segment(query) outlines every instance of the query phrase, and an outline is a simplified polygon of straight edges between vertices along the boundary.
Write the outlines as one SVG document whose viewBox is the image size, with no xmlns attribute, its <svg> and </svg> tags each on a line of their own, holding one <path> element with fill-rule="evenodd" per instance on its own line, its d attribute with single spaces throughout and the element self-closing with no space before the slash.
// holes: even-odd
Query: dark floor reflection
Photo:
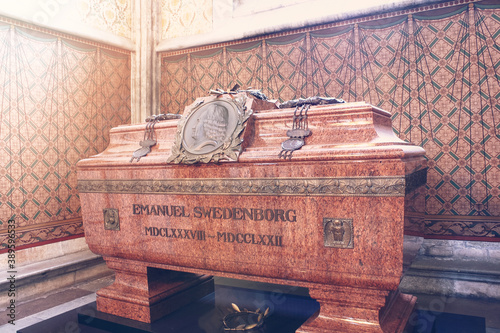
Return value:
<svg viewBox="0 0 500 333">
<path fill-rule="evenodd" d="M 231 303 L 237 304 L 240 309 L 246 309 L 253 311 L 259 308 L 262 312 L 268 307 L 270 314 L 261 328 L 252 332 L 292 333 L 315 312 L 319 306 L 317 302 L 303 295 L 305 291 L 293 288 L 270 285 L 263 291 L 238 287 L 231 285 L 216 285 L 215 292 L 151 324 L 145 324 L 97 312 L 94 303 L 63 314 L 18 331 L 22 333 L 63 332 L 100 333 L 106 332 L 132 333 L 155 333 L 164 332 L 187 333 L 224 333 L 222 321 L 224 316 L 233 311 Z M 440 304 L 435 304 L 440 297 L 429 298 L 424 297 L 411 316 L 404 333 L 482 333 L 497 332 L 487 330 L 485 317 L 447 313 L 445 304 L 452 302 L 442 297 Z"/>
</svg>

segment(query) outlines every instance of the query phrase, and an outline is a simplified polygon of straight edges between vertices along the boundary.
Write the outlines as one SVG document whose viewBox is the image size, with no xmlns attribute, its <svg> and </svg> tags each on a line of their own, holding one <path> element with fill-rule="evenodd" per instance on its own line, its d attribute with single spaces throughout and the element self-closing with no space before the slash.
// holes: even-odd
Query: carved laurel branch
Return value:
<svg viewBox="0 0 500 333">
<path fill-rule="evenodd" d="M 376 178 L 322 178 L 288 179 L 276 178 L 264 179 L 181 179 L 145 180 L 80 180 L 78 186 L 80 192 L 129 193 L 169 193 L 202 194 L 243 195 L 302 195 L 307 196 L 311 195 L 322 196 L 405 196 L 405 177 L 384 177 Z"/>
<path fill-rule="evenodd" d="M 243 140 L 241 136 L 246 126 L 248 120 L 253 113 L 253 110 L 245 110 L 246 96 L 242 95 L 231 100 L 236 104 L 238 111 L 238 122 L 231 136 L 226 140 L 222 146 L 212 152 L 201 155 L 190 154 L 182 145 L 182 134 L 189 115 L 196 109 L 196 106 L 191 109 L 187 116 L 183 116 L 180 121 L 179 120 L 175 139 L 175 143 L 172 147 L 170 156 L 167 160 L 167 163 L 182 164 L 208 163 L 213 162 L 217 163 L 221 160 L 237 161 L 240 153 L 241 153 Z"/>
</svg>

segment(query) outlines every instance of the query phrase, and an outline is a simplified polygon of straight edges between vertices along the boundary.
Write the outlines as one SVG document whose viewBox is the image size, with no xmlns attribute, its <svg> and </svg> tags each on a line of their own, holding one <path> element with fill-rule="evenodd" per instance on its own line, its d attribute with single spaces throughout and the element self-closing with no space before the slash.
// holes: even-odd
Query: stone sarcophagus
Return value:
<svg viewBox="0 0 500 333">
<path fill-rule="evenodd" d="M 100 311 L 144 322 L 150 322 L 191 301 L 213 291 L 212 275 L 305 287 L 309 288 L 310 296 L 320 302 L 320 311 L 301 326 L 297 332 L 398 332 L 402 330 L 415 301 L 414 297 L 397 293 L 402 272 L 405 195 L 425 182 L 426 170 L 422 168 L 424 149 L 399 140 L 392 132 L 390 113 L 362 102 L 278 109 L 271 104 L 240 93 L 200 98 L 187 107 L 182 119 L 118 127 L 111 130 L 109 146 L 104 152 L 78 162 L 78 180 L 86 240 L 92 251 L 103 256 L 108 266 L 116 272 L 115 284 L 98 291 L 97 306 Z"/>
</svg>

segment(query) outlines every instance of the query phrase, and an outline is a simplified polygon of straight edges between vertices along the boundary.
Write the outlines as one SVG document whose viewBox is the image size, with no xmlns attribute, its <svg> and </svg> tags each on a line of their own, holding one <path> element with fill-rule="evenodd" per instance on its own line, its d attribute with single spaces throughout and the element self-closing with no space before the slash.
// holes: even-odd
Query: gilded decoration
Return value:
<svg viewBox="0 0 500 333">
<path fill-rule="evenodd" d="M 217 179 L 172 179 L 150 180 L 80 180 L 77 187 L 81 193 L 136 193 L 165 194 L 183 194 L 232 195 L 267 195 L 298 196 L 405 196 L 405 177 L 371 177 L 369 178 L 289 178 Z"/>
</svg>

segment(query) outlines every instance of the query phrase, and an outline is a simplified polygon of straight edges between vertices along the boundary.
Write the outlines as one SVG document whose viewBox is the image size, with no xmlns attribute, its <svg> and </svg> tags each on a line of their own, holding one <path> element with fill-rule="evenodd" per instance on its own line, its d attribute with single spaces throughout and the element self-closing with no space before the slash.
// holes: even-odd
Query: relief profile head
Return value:
<svg viewBox="0 0 500 333">
<path fill-rule="evenodd" d="M 194 141 L 193 142 L 191 150 L 198 151 L 208 147 L 213 147 L 215 148 L 221 145 L 226 137 L 229 114 L 227 108 L 221 105 L 216 104 L 212 104 L 209 108 L 198 117 L 191 130 L 191 136 Z"/>
</svg>

